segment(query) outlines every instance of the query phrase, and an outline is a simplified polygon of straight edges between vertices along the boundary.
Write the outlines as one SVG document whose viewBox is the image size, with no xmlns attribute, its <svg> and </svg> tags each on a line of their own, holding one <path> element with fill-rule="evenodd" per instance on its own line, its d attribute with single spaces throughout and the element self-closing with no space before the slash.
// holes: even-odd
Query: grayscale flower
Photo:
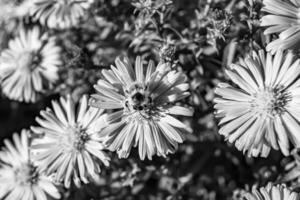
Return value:
<svg viewBox="0 0 300 200">
<path fill-rule="evenodd" d="M 81 18 L 85 15 L 86 11 L 95 0 L 34 0 L 34 4 L 31 10 L 31 14 L 35 20 L 38 20 L 42 24 L 51 28 L 55 28 L 62 29 L 69 28 L 75 26 L 79 23 Z"/>
<path fill-rule="evenodd" d="M 78 186 L 82 183 L 87 183 L 91 180 L 95 180 L 100 172 L 100 162 L 106 166 L 109 166 L 109 158 L 103 150 L 104 146 L 98 136 L 98 132 L 106 124 L 105 117 L 102 110 L 95 108 L 89 107 L 87 96 L 83 96 L 76 112 L 74 103 L 69 95 L 66 100 L 61 97 L 59 102 L 53 101 L 52 104 L 53 110 L 48 108 L 40 113 L 43 118 L 36 118 L 36 120 L 40 125 L 40 127 L 32 127 L 33 132 L 42 136 L 33 139 L 32 146 L 33 158 L 49 175 L 53 173 L 54 181 L 63 182 L 66 187 L 70 186 L 72 180 Z"/>
<path fill-rule="evenodd" d="M 49 37 L 45 34 L 41 34 L 39 28 L 36 27 L 27 31 L 22 29 L 19 36 L 9 42 L 9 47 L 1 53 L 0 60 L 0 81 L 3 93 L 9 98 L 15 100 L 29 102 L 33 102 L 37 101 L 39 95 L 45 92 L 46 90 L 51 88 L 54 83 L 58 80 L 58 68 L 61 63 L 60 56 L 60 48 L 55 44 L 55 40 L 53 37 Z"/>
<path fill-rule="evenodd" d="M 253 187 L 251 192 L 245 193 L 242 197 L 246 200 L 297 200 L 299 199 L 299 195 L 295 192 L 294 192 L 282 185 L 276 185 L 278 186 L 273 185 L 270 183 L 265 187 L 261 187 L 259 190 Z"/>
<path fill-rule="evenodd" d="M 48 177 L 46 177 L 38 167 L 34 165 L 30 159 L 29 146 L 29 138 L 28 140 L 29 131 L 22 130 L 20 137 L 18 134 L 13 134 L 13 143 L 8 140 L 4 140 L 5 147 L 0 153 L 0 198 L 4 200 L 47 200 L 48 195 L 56 199 L 60 199 L 60 195 L 57 189 L 53 184 Z"/>
<path fill-rule="evenodd" d="M 214 101 L 215 101 L 216 116 L 221 119 L 219 123 L 220 127 L 219 133 L 223 135 L 230 143 L 234 143 L 237 148 L 250 156 L 256 156 L 260 155 L 265 157 L 269 154 L 270 148 L 276 149 L 280 149 L 284 155 L 289 155 L 290 141 L 294 146 L 299 147 L 300 143 L 300 137 L 299 133 L 300 127 L 300 112 L 299 108 L 300 102 L 300 80 L 298 79 L 300 72 L 299 59 L 296 60 L 292 52 L 286 52 L 278 51 L 274 57 L 269 53 L 265 54 L 263 50 L 251 54 L 244 59 L 240 59 L 240 64 L 232 64 L 226 72 L 233 84 L 224 83 L 220 83 L 215 92 L 217 96 Z"/>
<path fill-rule="evenodd" d="M 152 62 L 149 62 L 147 69 L 145 71 L 141 58 L 137 57 L 134 68 L 126 57 L 122 62 L 119 58 L 115 61 L 116 67 L 112 66 L 110 70 L 102 70 L 104 79 L 99 80 L 95 87 L 97 94 L 92 95 L 91 105 L 95 107 L 112 110 L 108 117 L 109 125 L 101 131 L 101 136 L 105 138 L 106 144 L 111 151 L 117 151 L 119 157 L 124 158 L 129 156 L 132 147 L 138 146 L 139 155 L 142 160 L 147 156 L 151 160 L 153 155 L 165 156 L 169 153 L 174 153 L 178 146 L 178 143 L 182 143 L 184 139 L 184 133 L 190 130 L 186 125 L 172 115 L 192 116 L 193 112 L 189 109 L 179 105 L 175 105 L 176 102 L 188 96 L 189 83 L 186 83 L 187 77 L 181 72 L 171 70 L 168 64 L 159 64 L 156 68 Z"/>
<path fill-rule="evenodd" d="M 15 0 L 1 0 L 0 3 L 0 23 L 5 22 L 6 22 L 11 19 L 22 18 L 28 15 L 29 15 L 29 11 L 32 6 L 32 0 L 23 0 L 19 1 Z"/>
</svg>

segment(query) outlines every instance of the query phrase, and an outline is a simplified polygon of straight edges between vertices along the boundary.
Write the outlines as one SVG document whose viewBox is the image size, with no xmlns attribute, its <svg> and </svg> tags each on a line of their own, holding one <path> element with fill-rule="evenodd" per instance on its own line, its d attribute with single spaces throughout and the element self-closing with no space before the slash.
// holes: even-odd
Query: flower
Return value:
<svg viewBox="0 0 300 200">
<path fill-rule="evenodd" d="M 58 67 L 61 63 L 60 58 L 60 48 L 55 45 L 54 37 L 49 37 L 45 34 L 41 35 L 39 29 L 36 27 L 31 30 L 25 31 L 23 28 L 20 33 L 20 36 L 14 39 L 9 42 L 9 48 L 3 51 L 0 57 L 0 80 L 3 93 L 9 98 L 15 100 L 29 102 L 35 102 L 38 96 L 51 87 L 58 79 Z"/>
<path fill-rule="evenodd" d="M 41 24 L 49 27 L 50 28 L 55 28 L 62 29 L 69 28 L 75 26 L 79 23 L 80 18 L 84 17 L 85 12 L 90 6 L 94 0 L 34 0 L 34 4 L 31 10 L 31 14 L 35 20 L 39 20 Z"/>
<path fill-rule="evenodd" d="M 263 0 L 264 6 L 261 10 L 270 13 L 262 17 L 261 22 L 261 26 L 265 26 L 269 27 L 265 30 L 264 34 L 268 34 L 279 33 L 279 37 L 267 45 L 267 51 L 271 51 L 273 55 L 277 50 L 281 49 L 283 50 L 295 47 L 300 41 L 300 2 L 297 0 L 288 0 L 284 1 L 280 0 Z"/>
<path fill-rule="evenodd" d="M 0 152 L 0 158 L 1 162 L 0 167 L 0 198 L 4 200 L 47 200 L 47 196 L 50 196 L 56 199 L 60 198 L 60 195 L 56 187 L 51 183 L 50 179 L 43 174 L 37 166 L 32 163 L 29 156 L 29 138 L 28 140 L 29 131 L 23 130 L 20 136 L 17 133 L 13 134 L 13 143 L 8 140 L 4 140 L 5 145 L 5 149 Z"/>
<path fill-rule="evenodd" d="M 105 142 L 110 151 L 117 151 L 120 158 L 125 158 L 129 156 L 132 146 L 138 146 L 139 156 L 143 161 L 146 155 L 150 160 L 154 154 L 165 157 L 169 153 L 174 153 L 179 143 L 182 143 L 184 139 L 184 132 L 190 131 L 185 124 L 171 115 L 178 115 L 191 116 L 193 112 L 189 109 L 173 103 L 188 96 L 190 92 L 187 92 L 189 86 L 186 82 L 187 78 L 183 73 L 171 70 L 168 64 L 159 64 L 156 68 L 152 62 L 149 62 L 146 73 L 140 57 L 137 57 L 134 70 L 127 57 L 122 62 L 118 57 L 115 62 L 117 67 L 112 66 L 110 70 L 102 70 L 104 80 L 100 79 L 95 87 L 98 93 L 92 95 L 91 106 L 112 110 L 112 113 L 108 115 L 107 119 L 110 124 L 101 131 L 101 137 L 105 138 Z"/>
<path fill-rule="evenodd" d="M 45 169 L 48 174 L 54 174 L 55 182 L 63 181 L 65 186 L 69 187 L 72 179 L 77 186 L 79 186 L 81 181 L 85 183 L 88 183 L 90 179 L 94 181 L 100 171 L 100 160 L 105 166 L 109 166 L 109 157 L 103 152 L 104 146 L 99 138 L 97 134 L 105 124 L 105 115 L 103 115 L 103 110 L 92 108 L 88 106 L 88 100 L 87 96 L 83 96 L 78 106 L 77 111 L 75 115 L 75 105 L 70 96 L 65 99 L 60 97 L 60 103 L 53 101 L 52 104 L 53 110 L 48 108 L 40 113 L 43 118 L 36 118 L 36 120 L 40 125 L 40 127 L 31 127 L 32 131 L 41 136 L 33 139 L 32 145 L 33 159 L 39 163 L 42 169 Z"/>
<path fill-rule="evenodd" d="M 273 56 L 269 53 L 265 54 L 263 50 L 253 53 L 244 59 L 240 59 L 240 63 L 231 65 L 230 69 L 226 70 L 226 73 L 234 84 L 220 83 L 215 92 L 217 96 L 214 101 L 215 101 L 216 116 L 221 119 L 219 123 L 221 127 L 219 131 L 229 142 L 234 143 L 237 148 L 245 153 L 247 150 L 249 156 L 257 156 L 260 154 L 264 157 L 268 155 L 271 148 L 276 149 L 280 149 L 284 155 L 289 155 L 289 141 L 296 146 L 300 146 L 300 137 L 299 133 L 300 125 L 300 111 L 299 107 L 300 103 L 300 81 L 298 78 L 300 72 L 299 59 L 295 60 L 292 52 L 285 52 L 279 51 Z"/>
<path fill-rule="evenodd" d="M 29 16 L 29 11 L 32 0 L 1 0 L 0 3 L 0 52 L 1 52 L 7 47 L 8 41 L 7 41 L 10 36 L 15 33 L 22 28 L 23 28 L 23 23 L 19 22 L 26 21 L 28 16 Z"/>
<path fill-rule="evenodd" d="M 269 183 L 266 187 L 262 187 L 258 190 L 254 187 L 252 188 L 252 192 L 245 193 L 243 196 L 245 200 L 289 200 L 297 200 L 299 199 L 299 195 L 295 192 L 294 192 L 282 185 L 278 185 L 276 186 Z"/>
<path fill-rule="evenodd" d="M 2 22 L 6 22 L 11 19 L 20 18 L 27 16 L 32 5 L 32 1 L 30 0 L 23 0 L 19 1 L 15 0 L 1 0 L 0 3 L 0 23 Z"/>
</svg>

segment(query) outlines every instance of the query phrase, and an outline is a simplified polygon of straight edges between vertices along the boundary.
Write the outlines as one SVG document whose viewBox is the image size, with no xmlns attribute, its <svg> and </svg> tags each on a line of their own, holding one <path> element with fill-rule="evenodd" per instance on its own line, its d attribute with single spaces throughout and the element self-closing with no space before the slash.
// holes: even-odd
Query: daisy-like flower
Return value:
<svg viewBox="0 0 300 200">
<path fill-rule="evenodd" d="M 52 183 L 49 178 L 44 175 L 37 166 L 32 163 L 30 159 L 29 146 L 29 138 L 28 140 L 29 131 L 22 130 L 20 137 L 18 134 L 13 134 L 13 143 L 8 140 L 4 140 L 5 147 L 0 153 L 0 198 L 3 200 L 47 200 L 47 197 L 50 196 L 56 199 L 60 198 L 60 195 L 57 189 Z"/>
<path fill-rule="evenodd" d="M 23 20 L 29 15 L 29 9 L 32 2 L 31 0 L 1 0 L 0 3 L 0 53 L 7 45 L 7 39 L 10 34 L 15 33 L 19 30 L 22 25 L 23 24 L 19 22 Z"/>
<path fill-rule="evenodd" d="M 54 101 L 52 102 L 53 110 L 48 108 L 40 113 L 43 118 L 36 118 L 36 120 L 40 125 L 40 127 L 31 127 L 33 132 L 41 136 L 41 137 L 33 139 L 32 145 L 33 159 L 39 164 L 42 169 L 45 169 L 48 174 L 54 174 L 54 180 L 58 182 L 63 182 L 66 187 L 70 186 L 72 179 L 76 186 L 80 186 L 81 182 L 86 183 L 96 178 L 100 172 L 100 162 L 107 166 L 109 165 L 109 158 L 103 150 L 104 146 L 98 136 L 98 133 L 101 128 L 106 125 L 105 118 L 102 110 L 88 106 L 88 100 L 87 96 L 83 96 L 78 106 L 77 112 L 75 114 L 75 106 L 73 101 L 69 95 L 66 99 L 60 97 L 60 103 Z"/>
<path fill-rule="evenodd" d="M 259 190 L 254 187 L 253 186 L 252 191 L 243 195 L 243 199 L 248 200 L 299 200 L 299 195 L 295 192 L 294 192 L 282 185 L 279 185 L 275 186 L 270 183 L 265 187 L 261 187 Z"/>
<path fill-rule="evenodd" d="M 85 11 L 90 7 L 94 0 L 34 0 L 34 4 L 31 10 L 31 14 L 35 20 L 39 20 L 41 24 L 49 27 L 50 28 L 55 28 L 62 29 L 69 28 L 75 26 L 79 23 L 81 18 L 85 15 Z"/>
<path fill-rule="evenodd" d="M 99 80 L 95 88 L 99 93 L 92 95 L 91 105 L 100 108 L 112 110 L 112 113 L 108 115 L 108 119 L 109 125 L 101 131 L 101 135 L 104 139 L 106 144 L 111 151 L 117 151 L 120 158 L 125 158 L 129 156 L 132 146 L 138 146 L 139 155 L 142 160 L 147 156 L 150 160 L 154 154 L 165 157 L 169 153 L 174 153 L 179 143 L 182 143 L 184 139 L 184 132 L 190 131 L 185 124 L 171 115 L 176 115 L 191 116 L 193 112 L 189 109 L 178 105 L 174 105 L 175 102 L 188 96 L 190 92 L 187 92 L 189 86 L 186 82 L 187 78 L 183 73 L 173 70 L 166 64 L 159 64 L 156 68 L 152 62 L 149 63 L 146 71 L 139 56 L 137 57 L 134 69 L 126 57 L 122 62 L 118 57 L 115 62 L 116 67 L 112 66 L 110 70 L 102 70 L 104 80 Z"/>
<path fill-rule="evenodd" d="M 268 34 L 279 33 L 279 38 L 273 41 L 267 45 L 267 51 L 271 51 L 273 55 L 277 50 L 281 49 L 283 50 L 296 47 L 298 45 L 299 47 L 300 37 L 300 1 L 296 0 L 263 0 L 264 6 L 261 10 L 269 13 L 261 18 L 261 26 L 265 26 L 269 27 L 265 30 L 264 34 Z"/>
<path fill-rule="evenodd" d="M 48 89 L 58 80 L 58 67 L 61 63 L 60 58 L 60 48 L 55 45 L 55 41 L 53 37 L 48 38 L 46 34 L 41 35 L 39 29 L 36 27 L 31 30 L 25 31 L 23 28 L 20 33 L 20 36 L 14 39 L 9 42 L 9 48 L 3 51 L 0 57 L 0 80 L 3 93 L 9 98 L 15 100 L 29 102 L 35 102 L 40 94 L 44 93 Z"/>
<path fill-rule="evenodd" d="M 269 53 L 265 54 L 263 50 L 253 53 L 244 59 L 240 59 L 240 63 L 231 65 L 230 69 L 226 70 L 226 73 L 234 84 L 220 83 L 215 92 L 217 96 L 214 101 L 215 101 L 216 116 L 221 118 L 219 124 L 221 127 L 219 131 L 230 143 L 234 143 L 237 148 L 245 153 L 247 151 L 249 156 L 258 156 L 259 154 L 264 157 L 268 155 L 271 148 L 276 149 L 280 149 L 284 155 L 289 155 L 289 141 L 296 147 L 300 147 L 300 137 L 299 133 L 300 127 L 300 111 L 299 107 L 300 103 L 300 79 L 298 79 L 300 72 L 300 59 L 295 60 L 292 52 L 285 52 L 279 51 L 273 56 Z"/>
<path fill-rule="evenodd" d="M 21 18 L 27 16 L 32 5 L 32 1 L 30 0 L 20 0 L 22 1 L 14 0 L 1 0 L 0 3 L 0 22 L 8 22 L 6 21 L 12 19 L 17 18 Z"/>
</svg>

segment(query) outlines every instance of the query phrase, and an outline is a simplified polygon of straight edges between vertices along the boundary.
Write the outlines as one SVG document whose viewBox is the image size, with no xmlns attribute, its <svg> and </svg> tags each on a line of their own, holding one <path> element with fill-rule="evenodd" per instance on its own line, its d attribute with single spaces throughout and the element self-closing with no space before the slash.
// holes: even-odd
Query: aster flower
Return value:
<svg viewBox="0 0 300 200">
<path fill-rule="evenodd" d="M 300 112 L 299 108 L 300 102 L 300 81 L 298 78 L 300 72 L 299 59 L 295 60 L 292 52 L 285 52 L 279 51 L 273 56 L 269 53 L 265 54 L 262 49 L 245 58 L 240 60 L 240 64 L 232 64 L 230 69 L 226 70 L 226 73 L 234 84 L 220 83 L 215 92 L 217 96 L 214 101 L 215 101 L 216 116 L 221 118 L 219 124 L 221 127 L 219 131 L 229 142 L 234 143 L 237 148 L 245 153 L 247 151 L 249 156 L 256 156 L 260 155 L 265 157 L 269 154 L 270 148 L 276 149 L 280 149 L 284 155 L 289 155 L 289 140 L 294 146 L 299 147 L 300 143 L 300 137 L 299 133 L 300 127 Z"/>
<path fill-rule="evenodd" d="M 13 143 L 8 140 L 4 140 L 5 147 L 0 153 L 0 198 L 3 200 L 47 200 L 47 196 L 50 196 L 56 199 L 60 198 L 60 195 L 56 187 L 51 183 L 50 179 L 43 174 L 38 167 L 33 164 L 30 159 L 29 154 L 29 138 L 28 140 L 29 131 L 22 130 L 20 137 L 18 134 L 13 134 Z"/>
<path fill-rule="evenodd" d="M 23 25 L 22 21 L 26 20 L 29 15 L 29 10 L 31 6 L 32 2 L 32 0 L 1 0 L 0 3 L 0 52 L 2 52 L 6 47 L 8 43 L 7 39 L 8 39 L 10 34 L 11 35 L 19 31 L 23 26 Z"/>
<path fill-rule="evenodd" d="M 275 186 L 270 183 L 265 187 L 261 187 L 258 191 L 255 187 L 253 187 L 251 192 L 243 194 L 243 198 L 246 200 L 297 200 L 299 199 L 299 195 L 297 193 L 290 190 L 284 186 L 283 185 L 279 185 Z"/>
<path fill-rule="evenodd" d="M 48 174 L 54 174 L 54 181 L 63 181 L 65 186 L 69 187 L 71 183 L 71 179 L 78 187 L 81 182 L 87 183 L 97 177 L 100 172 L 100 162 L 107 166 L 109 165 L 109 157 L 103 152 L 104 146 L 99 138 L 97 134 L 105 124 L 105 115 L 103 115 L 103 110 L 89 107 L 87 96 L 83 96 L 78 106 L 77 112 L 75 114 L 75 106 L 70 96 L 66 98 L 68 99 L 60 98 L 60 103 L 55 101 L 52 102 L 53 111 L 48 108 L 40 113 L 43 118 L 36 118 L 36 120 L 40 125 L 40 127 L 32 127 L 33 132 L 41 136 L 41 137 L 33 139 L 32 145 L 33 159 L 38 163 L 40 163 L 41 168 L 46 170 Z"/>
<path fill-rule="evenodd" d="M 104 80 L 99 80 L 95 88 L 99 93 L 92 95 L 91 105 L 100 108 L 112 110 L 108 117 L 109 125 L 101 131 L 101 135 L 104 139 L 106 144 L 111 151 L 117 151 L 120 158 L 125 158 L 129 156 L 132 146 L 138 146 L 139 155 L 142 160 L 147 156 L 150 160 L 154 154 L 165 157 L 169 153 L 174 153 L 179 143 L 183 143 L 185 132 L 190 131 L 185 124 L 178 120 L 173 115 L 191 116 L 193 111 L 178 105 L 174 105 L 174 103 L 188 96 L 190 92 L 187 92 L 189 86 L 186 82 L 187 78 L 183 73 L 173 70 L 166 64 L 159 64 L 156 68 L 152 62 L 149 63 L 146 71 L 139 56 L 136 58 L 135 71 L 127 58 L 122 61 L 118 58 L 115 60 L 116 67 L 112 66 L 110 70 L 102 70 Z"/>
<path fill-rule="evenodd" d="M 297 45 L 299 45 L 300 39 L 300 14 L 299 16 L 300 2 L 297 0 L 285 0 L 287 1 L 279 0 L 263 0 L 264 6 L 261 10 L 269 13 L 261 18 L 261 26 L 265 26 L 269 27 L 265 30 L 264 34 L 269 34 L 278 33 L 279 35 L 278 39 L 275 40 L 268 44 L 267 51 L 271 51 L 273 55 L 277 50 L 281 49 L 283 50 L 295 47 Z"/>
<path fill-rule="evenodd" d="M 31 14 L 35 20 L 39 20 L 41 24 L 42 24 L 51 28 L 56 28 L 63 29 L 72 27 L 77 25 L 82 17 L 84 16 L 85 12 L 90 6 L 94 0 L 34 0 L 34 4 L 31 10 Z"/>
<path fill-rule="evenodd" d="M 290 162 L 286 163 L 285 163 L 284 167 L 285 171 L 280 179 L 281 182 L 287 182 L 292 185 L 293 185 L 293 188 L 299 188 L 300 186 L 299 184 L 300 180 L 300 158 L 299 151 L 300 149 L 294 149 L 291 153 L 291 154 L 293 157 L 293 158 Z"/>
<path fill-rule="evenodd" d="M 15 0 L 1 0 L 0 3 L 0 22 L 6 22 L 11 19 L 21 18 L 27 16 L 29 13 L 30 7 L 31 9 L 32 1 L 30 0 L 23 0 L 19 1 Z"/>
<path fill-rule="evenodd" d="M 20 36 L 14 39 L 9 42 L 9 48 L 3 51 L 0 57 L 0 80 L 3 93 L 9 98 L 15 100 L 29 102 L 35 102 L 38 96 L 48 89 L 57 81 L 58 77 L 57 70 L 58 72 L 58 67 L 61 63 L 59 54 L 60 48 L 55 45 L 55 42 L 53 37 L 48 38 L 46 34 L 41 35 L 39 29 L 36 27 L 31 30 L 25 31 L 23 28 L 20 33 Z"/>
</svg>

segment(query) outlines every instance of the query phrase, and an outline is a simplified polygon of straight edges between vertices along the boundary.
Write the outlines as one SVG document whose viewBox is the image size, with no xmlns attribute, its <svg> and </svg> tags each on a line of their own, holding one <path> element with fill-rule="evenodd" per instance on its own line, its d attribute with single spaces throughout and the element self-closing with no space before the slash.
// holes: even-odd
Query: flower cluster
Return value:
<svg viewBox="0 0 300 200">
<path fill-rule="evenodd" d="M 191 116 L 193 112 L 189 109 L 174 103 L 189 96 L 187 78 L 181 71 L 171 67 L 169 63 L 159 63 L 157 68 L 151 60 L 146 68 L 141 58 L 137 57 L 134 69 L 126 57 L 122 62 L 118 57 L 115 62 L 117 67 L 102 71 L 103 79 L 100 79 L 95 87 L 98 93 L 93 95 L 89 102 L 89 96 L 85 94 L 77 105 L 69 94 L 66 98 L 62 97 L 57 101 L 52 101 L 52 107 L 41 111 L 40 116 L 36 118 L 37 126 L 32 126 L 30 135 L 32 139 L 29 143 L 27 137 L 29 133 L 22 132 L 22 145 L 14 134 L 16 146 L 23 149 L 15 151 L 10 143 L 6 142 L 10 154 L 3 153 L 3 165 L 0 171 L 16 171 L 3 174 L 3 181 L 10 176 L 15 176 L 1 195 L 11 199 L 47 199 L 45 192 L 53 197 L 59 198 L 59 193 L 51 183 L 62 184 L 68 189 L 73 185 L 79 186 L 98 180 L 102 165 L 109 166 L 110 158 L 104 150 L 118 151 L 119 157 L 128 157 L 132 146 L 138 146 L 140 158 L 144 160 L 146 156 L 150 159 L 155 155 L 166 157 L 168 153 L 174 153 L 178 146 L 185 138 L 184 134 L 192 131 L 186 125 L 177 119 L 174 115 Z M 1 53 L 0 73 L 2 92 L 10 99 L 29 103 L 36 102 L 42 94 L 48 92 L 59 79 L 59 69 L 63 64 L 61 55 L 62 49 L 58 44 L 55 37 L 42 33 L 41 29 L 36 26 L 30 29 L 22 28 L 18 36 L 9 42 L 8 48 Z M 57 26 L 61 28 L 73 25 L 82 12 L 78 6 L 85 2 L 69 1 L 34 1 L 35 6 L 39 7 L 42 11 L 37 10 L 33 18 L 38 18 L 49 27 Z M 53 14 L 62 9 L 67 13 L 61 13 L 60 25 L 55 23 Z M 69 6 L 79 12 L 69 19 L 65 14 L 70 13 L 64 6 Z M 21 189 L 12 190 L 15 185 Z"/>
<path fill-rule="evenodd" d="M 187 78 L 182 72 L 171 68 L 170 63 L 159 63 L 157 68 L 151 60 L 146 68 L 141 58 L 137 57 L 134 69 L 127 57 L 122 61 L 117 57 L 116 66 L 102 72 L 104 78 L 99 80 L 95 88 L 98 93 L 93 95 L 90 101 L 91 107 L 88 103 L 89 99 L 87 95 L 83 96 L 77 106 L 69 94 L 66 98 L 62 97 L 57 101 L 52 101 L 52 107 L 41 111 L 40 116 L 35 119 L 39 126 L 32 126 L 31 141 L 26 138 L 29 133 L 22 132 L 22 145 L 15 134 L 14 138 L 17 148 L 24 148 L 20 150 L 15 151 L 9 141 L 5 143 L 9 150 L 8 156 L 5 152 L 2 159 L 5 164 L 0 169 L 4 171 L 3 181 L 10 176 L 14 176 L 13 180 L 1 194 L 9 199 L 47 199 L 46 194 L 59 199 L 59 193 L 51 183 L 62 184 L 68 189 L 73 185 L 80 187 L 82 183 L 86 184 L 98 180 L 102 165 L 109 166 L 110 159 L 105 150 L 117 151 L 120 157 L 128 157 L 132 146 L 138 146 L 140 158 L 144 160 L 146 156 L 150 159 L 155 155 L 166 157 L 168 153 L 174 153 L 178 146 L 185 138 L 184 133 L 192 131 L 173 115 L 191 116 L 193 112 L 189 109 L 174 103 L 189 96 Z M 0 70 L 1 84 L 3 93 L 10 99 L 26 102 L 36 102 L 42 94 L 46 93 L 59 80 L 59 69 L 63 63 L 60 56 L 62 49 L 56 42 L 55 37 L 42 33 L 40 28 L 35 27 L 31 29 L 21 29 L 19 36 L 9 42 L 8 48 L 2 52 Z M 59 2 L 34 1 L 35 5 L 45 9 L 51 9 L 52 5 L 54 10 L 46 11 L 49 15 L 42 17 L 43 11 L 36 11 L 35 17 L 39 18 L 42 24 L 46 24 L 50 27 L 57 25 L 61 28 L 67 26 L 74 25 L 77 14 L 73 15 L 70 20 L 65 16 L 61 16 L 65 20 L 59 20 L 62 24 L 55 24 L 52 14 L 58 9 L 67 10 L 51 4 L 62 6 L 69 5 L 67 1 Z M 69 2 L 80 13 L 76 4 L 81 2 Z M 17 189 L 8 192 L 16 185 Z"/>
<path fill-rule="evenodd" d="M 23 129 L 20 134 L 14 133 L 11 139 L 4 139 L 0 155 L 0 199 L 9 200 L 96 199 L 227 199 L 234 192 L 233 199 L 254 200 L 297 200 L 300 186 L 300 120 L 300 0 L 228 0 L 178 1 L 144 0 L 128 1 L 112 0 L 1 0 L 0 5 L 0 102 L 1 138 L 6 136 L 6 128 Z M 253 188 L 249 192 L 249 182 Z"/>
</svg>

